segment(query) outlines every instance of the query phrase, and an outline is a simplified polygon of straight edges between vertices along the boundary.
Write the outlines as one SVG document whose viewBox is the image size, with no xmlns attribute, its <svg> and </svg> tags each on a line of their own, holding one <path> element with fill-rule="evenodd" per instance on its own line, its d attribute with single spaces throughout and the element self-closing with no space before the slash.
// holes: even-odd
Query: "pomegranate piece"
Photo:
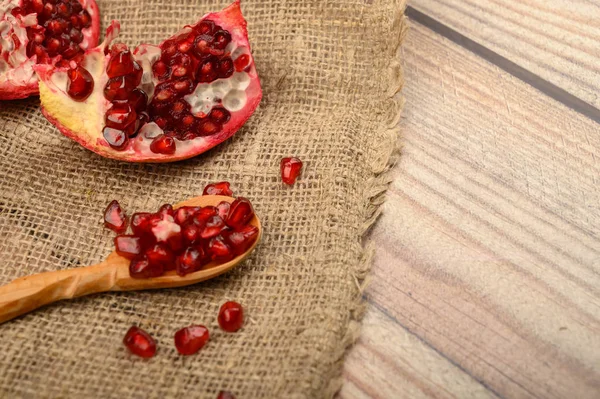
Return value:
<svg viewBox="0 0 600 399">
<path fill-rule="evenodd" d="M 216 236 L 226 227 L 222 218 L 216 215 L 207 219 L 204 225 L 200 231 L 200 237 L 204 239 L 209 239 Z"/>
<path fill-rule="evenodd" d="M 85 68 L 78 66 L 75 68 L 69 70 L 67 74 L 68 78 L 67 83 L 67 93 L 76 101 L 82 101 L 88 98 L 92 92 L 94 87 L 94 80 L 90 73 Z"/>
<path fill-rule="evenodd" d="M 191 245 L 195 244 L 199 241 L 200 237 L 200 227 L 195 224 L 191 223 L 185 225 L 182 229 L 182 234 L 183 240 L 185 245 Z"/>
<path fill-rule="evenodd" d="M 220 391 L 218 395 L 217 399 L 236 399 L 234 395 L 231 392 L 227 391 Z"/>
<path fill-rule="evenodd" d="M 176 263 L 176 271 L 178 275 L 183 276 L 201 269 L 204 263 L 204 253 L 201 247 L 188 247 L 182 254 L 178 256 Z"/>
<path fill-rule="evenodd" d="M 139 237 L 131 235 L 120 235 L 114 238 L 114 242 L 116 251 L 119 255 L 124 257 L 128 259 L 132 259 L 141 253 L 141 241 Z"/>
<path fill-rule="evenodd" d="M 127 219 L 125 214 L 117 200 L 112 200 L 109 204 L 105 210 L 104 215 L 104 225 L 108 228 L 118 233 L 123 233 L 127 228 Z"/>
<path fill-rule="evenodd" d="M 130 124 L 134 123 L 137 119 L 137 115 L 134 109 L 128 104 L 114 104 L 113 107 L 108 110 L 105 116 L 105 122 L 107 127 L 108 127 L 125 131 Z"/>
<path fill-rule="evenodd" d="M 170 248 L 166 245 L 162 243 L 158 243 L 146 250 L 145 255 L 147 258 L 150 265 L 158 270 L 158 268 L 165 270 L 175 270 L 175 257 L 173 253 Z"/>
<path fill-rule="evenodd" d="M 115 22 L 108 27 L 106 40 L 98 47 L 81 54 L 71 40 L 81 40 L 76 27 L 87 23 L 78 18 L 58 19 L 45 27 L 31 32 L 31 52 L 44 54 L 49 51 L 63 54 L 67 52 L 77 53 L 82 65 L 94 65 L 92 80 L 103 85 L 103 90 L 96 89 L 76 106 L 59 79 L 53 77 L 56 73 L 63 73 L 70 63 L 36 68 L 42 87 L 41 101 L 44 114 L 63 134 L 75 139 L 85 147 L 103 156 L 133 162 L 168 162 L 192 157 L 206 151 L 231 137 L 254 112 L 262 96 L 262 92 L 247 37 L 246 24 L 237 1 L 220 12 L 207 14 L 195 24 L 185 27 L 179 32 L 158 45 L 142 44 L 135 48 L 120 44 L 110 45 L 117 36 L 119 27 Z M 83 111 L 89 118 L 84 125 L 71 122 L 72 115 L 80 115 Z M 126 115 L 114 115 L 125 103 L 134 111 Z M 48 36 L 49 32 L 63 32 L 57 36 Z M 82 131 L 74 131 L 66 126 L 76 126 Z M 49 4 L 55 8 L 63 2 Z M 243 69 L 236 69 L 240 63 L 245 65 Z"/>
<path fill-rule="evenodd" d="M 230 230 L 222 232 L 222 235 L 226 243 L 232 248 L 234 253 L 236 256 L 242 254 L 248 250 L 256 240 L 258 237 L 259 232 L 258 228 L 254 226 L 249 225 L 245 226 L 239 230 L 234 231 Z"/>
<path fill-rule="evenodd" d="M 130 352 L 134 354 L 143 358 L 150 358 L 154 356 L 156 352 L 156 342 L 148 333 L 141 329 L 133 325 L 127 332 L 124 338 L 123 342 Z"/>
<path fill-rule="evenodd" d="M 193 207 L 186 206 L 178 208 L 175 212 L 174 216 L 176 224 L 182 225 L 189 220 L 190 220 L 191 216 L 195 214 L 196 212 L 200 210 L 200 208 L 198 207 Z"/>
<path fill-rule="evenodd" d="M 164 268 L 162 264 L 151 264 L 147 256 L 143 254 L 137 256 L 131 260 L 129 268 L 129 272 L 131 277 L 141 279 L 156 277 L 161 276 L 164 272 Z"/>
<path fill-rule="evenodd" d="M 290 157 L 281 159 L 280 167 L 282 179 L 285 184 L 289 185 L 293 185 L 300 174 L 303 165 L 301 160 L 295 157 Z"/>
<path fill-rule="evenodd" d="M 79 63 L 86 49 L 97 44 L 99 32 L 99 14 L 97 4 L 92 0 L 10 0 L 4 0 L 0 5 L 0 73 L 0 100 L 25 98 L 39 93 L 38 80 L 33 68 L 39 65 L 60 65 L 69 76 L 66 82 L 65 94 L 73 101 L 78 102 L 84 101 L 92 91 L 93 79 L 89 74 L 77 72 L 78 67 L 71 68 L 70 61 Z M 81 15 L 86 15 L 86 25 L 80 24 L 79 19 Z"/>
<path fill-rule="evenodd" d="M 191 355 L 196 353 L 205 346 L 209 339 L 209 331 L 205 326 L 199 325 L 191 325 L 191 326 L 183 328 L 177 331 L 174 336 L 174 340 L 177 351 L 182 355 Z"/>
<path fill-rule="evenodd" d="M 135 235 L 142 235 L 146 233 L 151 233 L 151 229 L 150 220 L 153 214 L 149 213 L 134 213 L 131 219 L 131 226 L 132 230 Z"/>
<path fill-rule="evenodd" d="M 230 188 L 230 183 L 225 181 L 221 182 L 213 183 L 206 186 L 203 191 L 203 195 L 214 195 L 233 196 L 233 192 Z"/>
<path fill-rule="evenodd" d="M 223 237 L 219 235 L 213 238 L 209 241 L 208 248 L 208 253 L 213 261 L 225 262 L 230 260 L 235 257 L 234 253 L 232 249 L 225 241 Z"/>
<path fill-rule="evenodd" d="M 204 226 L 207 220 L 214 216 L 218 214 L 217 208 L 212 206 L 208 206 L 202 208 L 195 213 L 193 218 L 194 218 L 195 223 L 200 226 Z"/>
<path fill-rule="evenodd" d="M 217 209 L 218 215 L 224 220 L 226 219 L 230 210 L 230 203 L 225 201 L 223 201 L 218 204 Z"/>
<path fill-rule="evenodd" d="M 242 327 L 244 318 L 244 314 L 242 306 L 238 303 L 233 301 L 228 301 L 222 305 L 219 311 L 218 318 L 218 324 L 224 331 L 229 332 L 236 332 Z"/>
<path fill-rule="evenodd" d="M 254 215 L 254 211 L 250 201 L 243 197 L 239 197 L 231 204 L 229 213 L 225 221 L 226 225 L 235 229 L 241 228 L 247 224 L 251 221 Z"/>
</svg>

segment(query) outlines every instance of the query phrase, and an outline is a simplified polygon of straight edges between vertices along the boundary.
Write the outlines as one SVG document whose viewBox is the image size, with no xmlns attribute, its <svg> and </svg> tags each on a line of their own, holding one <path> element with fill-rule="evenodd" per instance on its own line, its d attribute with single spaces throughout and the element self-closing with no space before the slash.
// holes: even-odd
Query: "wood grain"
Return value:
<svg viewBox="0 0 600 399">
<path fill-rule="evenodd" d="M 523 67 L 600 109 L 600 63 L 600 3 L 592 0 L 521 0 L 517 1 L 505 0 L 412 0 L 408 3 L 416 9 L 432 17 Z"/>
<path fill-rule="evenodd" d="M 403 152 L 383 215 L 372 234 L 378 248 L 370 286 L 365 295 L 371 306 L 358 344 L 350 355 L 345 368 L 347 383 L 339 396 L 343 398 L 486 397 L 527 398 L 600 398 L 600 162 L 600 126 L 422 26 L 413 24 L 403 49 L 406 103 L 402 123 Z"/>
</svg>

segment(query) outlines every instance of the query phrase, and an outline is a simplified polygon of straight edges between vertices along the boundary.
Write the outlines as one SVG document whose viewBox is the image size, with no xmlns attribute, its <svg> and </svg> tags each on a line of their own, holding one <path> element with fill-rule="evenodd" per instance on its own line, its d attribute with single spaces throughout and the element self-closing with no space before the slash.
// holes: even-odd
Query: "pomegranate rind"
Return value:
<svg viewBox="0 0 600 399">
<path fill-rule="evenodd" d="M 19 67 L 7 70 L 5 73 L 0 74 L 0 101 L 22 99 L 39 94 L 38 77 L 34 72 L 36 63 L 36 56 L 34 55 L 23 62 Z M 95 0 L 78 0 L 81 5 L 89 14 L 91 18 L 91 23 L 90 27 L 82 29 L 84 38 L 80 46 L 85 49 L 90 49 L 98 44 L 100 29 L 100 14 L 98 6 Z M 59 55 L 52 60 L 53 65 L 61 59 Z M 21 38 L 23 47 L 27 46 L 27 39 Z M 4 0 L 8 3 L 12 3 L 11 2 Z M 18 4 L 22 3 L 19 0 Z M 3 15 L 0 15 L 1 20 Z"/>
<path fill-rule="evenodd" d="M 246 122 L 259 105 L 262 97 L 262 90 L 251 53 L 248 67 L 245 71 L 249 78 L 249 82 L 245 90 L 246 99 L 243 108 L 236 112 L 232 112 L 230 120 L 223 125 L 223 129 L 214 135 L 197 137 L 191 140 L 176 140 L 176 150 L 174 154 L 165 154 L 155 153 L 150 150 L 151 141 L 142 134 L 130 139 L 125 148 L 120 150 L 112 148 L 106 141 L 102 135 L 105 114 L 112 104 L 104 98 L 102 91 L 108 79 L 105 72 L 109 57 L 104 51 L 119 32 L 118 23 L 113 22 L 114 26 L 109 27 L 105 41 L 98 47 L 87 51 L 82 65 L 93 75 L 95 84 L 94 91 L 86 101 L 77 103 L 67 95 L 63 87 L 57 83 L 57 75 L 66 74 L 66 68 L 59 68 L 48 66 L 36 66 L 35 70 L 40 78 L 40 95 L 43 115 L 64 135 L 76 141 L 84 147 L 104 157 L 129 162 L 147 162 L 158 163 L 179 161 L 193 157 L 207 151 L 233 136 Z M 219 12 L 205 14 L 199 20 L 210 19 L 230 32 L 233 41 L 240 47 L 245 47 L 250 52 L 246 22 L 241 12 L 239 0 Z M 159 46 L 143 44 L 134 49 L 134 56 L 144 68 L 144 76 L 151 67 L 151 63 L 144 64 L 141 58 L 146 57 L 150 58 L 150 54 L 160 50 Z M 182 30 L 167 40 L 176 37 L 189 28 L 185 26 Z"/>
</svg>

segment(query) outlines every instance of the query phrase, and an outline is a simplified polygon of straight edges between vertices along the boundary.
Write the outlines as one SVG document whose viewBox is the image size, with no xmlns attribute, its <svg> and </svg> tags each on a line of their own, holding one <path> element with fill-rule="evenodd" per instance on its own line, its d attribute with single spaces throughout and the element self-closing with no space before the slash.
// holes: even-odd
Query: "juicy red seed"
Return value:
<svg viewBox="0 0 600 399">
<path fill-rule="evenodd" d="M 130 263 L 129 270 L 130 277 L 140 279 L 157 277 L 161 276 L 164 272 L 164 268 L 162 264 L 151 264 L 149 260 L 146 255 L 142 254 L 132 259 Z"/>
<path fill-rule="evenodd" d="M 177 51 L 177 43 L 173 40 L 167 40 L 162 44 L 161 48 L 162 50 L 161 57 L 164 61 L 170 59 L 176 55 Z"/>
<path fill-rule="evenodd" d="M 173 207 L 171 204 L 163 204 L 159 209 L 157 212 L 157 216 L 158 214 L 161 218 L 167 216 L 172 216 L 172 218 L 175 214 Z"/>
<path fill-rule="evenodd" d="M 238 197 L 231 205 L 230 210 L 227 218 L 225 222 L 230 227 L 237 229 L 241 228 L 247 224 L 251 221 L 254 215 L 254 211 L 250 201 L 242 197 Z"/>
<path fill-rule="evenodd" d="M 74 28 L 72 28 L 69 33 L 69 36 L 71 40 L 75 43 L 81 43 L 83 40 L 83 34 L 78 30 Z"/>
<path fill-rule="evenodd" d="M 219 60 L 214 56 L 210 56 L 202 61 L 199 65 L 197 72 L 200 82 L 212 82 L 217 78 L 218 74 L 218 70 L 217 69 Z"/>
<path fill-rule="evenodd" d="M 80 3 L 77 1 L 72 1 L 71 4 L 72 13 L 79 13 L 82 11 L 82 7 Z"/>
<path fill-rule="evenodd" d="M 153 121 L 162 129 L 166 129 L 164 128 L 166 127 L 168 122 L 167 119 L 166 119 L 162 117 L 158 117 L 154 116 L 153 119 L 154 117 Z"/>
<path fill-rule="evenodd" d="M 204 239 L 208 239 L 216 236 L 225 228 L 225 224 L 223 220 L 220 216 L 216 215 L 206 220 L 206 222 L 200 232 L 200 236 Z"/>
<path fill-rule="evenodd" d="M 104 225 L 108 228 L 118 233 L 121 233 L 125 231 L 127 227 L 127 219 L 125 213 L 120 206 L 117 200 L 112 200 L 104 211 Z"/>
<path fill-rule="evenodd" d="M 227 45 L 231 42 L 231 36 L 229 32 L 224 30 L 219 30 L 214 34 L 214 38 L 213 47 L 217 49 L 221 49 L 221 50 L 225 49 Z"/>
<path fill-rule="evenodd" d="M 183 78 L 173 82 L 173 87 L 178 93 L 183 94 L 187 94 L 191 92 L 193 88 L 193 83 L 191 79 L 187 78 Z"/>
<path fill-rule="evenodd" d="M 128 51 L 128 47 L 126 44 L 122 43 L 114 43 L 110 49 L 110 51 L 111 57 L 116 55 L 122 52 L 127 51 Z"/>
<path fill-rule="evenodd" d="M 230 209 L 230 203 L 225 201 L 223 201 L 219 203 L 217 207 L 218 213 L 219 216 L 224 220 L 226 219 Z M 231 196 L 233 194 L 232 192 Z"/>
<path fill-rule="evenodd" d="M 89 27 L 91 24 L 91 18 L 89 14 L 86 10 L 82 10 L 84 11 L 79 15 L 79 20 L 82 27 L 85 28 Z"/>
<path fill-rule="evenodd" d="M 189 132 L 185 132 L 181 137 L 180 140 L 192 140 L 196 138 L 197 137 L 196 134 L 190 131 L 187 131 Z"/>
<path fill-rule="evenodd" d="M 220 391 L 218 395 L 217 399 L 236 399 L 234 395 L 231 392 L 227 391 Z"/>
<path fill-rule="evenodd" d="M 222 233 L 225 240 L 232 248 L 236 255 L 240 255 L 247 251 L 257 239 L 259 231 L 257 227 L 253 226 L 246 226 L 241 229 L 234 231 L 229 230 Z"/>
<path fill-rule="evenodd" d="M 57 19 L 53 20 L 50 20 L 45 23 L 44 26 L 46 28 L 46 32 L 47 32 L 52 36 L 57 36 L 64 32 L 67 27 L 67 25 L 65 21 L 61 19 Z M 51 4 L 46 4 L 46 6 L 53 7 Z"/>
<path fill-rule="evenodd" d="M 94 87 L 94 81 L 92 76 L 86 69 L 81 66 L 77 66 L 77 67 L 68 71 L 67 90 L 70 97 L 77 101 L 82 101 L 88 98 L 92 92 Z"/>
<path fill-rule="evenodd" d="M 220 124 L 224 124 L 228 122 L 229 121 L 231 116 L 229 112 L 225 109 L 221 107 L 215 107 L 217 108 L 213 108 L 209 115 L 209 118 L 215 122 Z"/>
<path fill-rule="evenodd" d="M 170 68 L 167 64 L 162 61 L 158 61 L 154 63 L 152 67 L 154 75 L 159 79 L 165 79 L 169 76 L 170 72 Z"/>
<path fill-rule="evenodd" d="M 190 130 L 194 128 L 194 125 L 196 121 L 196 119 L 193 115 L 189 114 L 182 116 L 179 122 L 179 126 L 184 130 Z"/>
<path fill-rule="evenodd" d="M 197 130 L 198 135 L 202 136 L 206 136 L 213 135 L 217 133 L 221 130 L 222 126 L 219 124 L 211 120 L 207 120 L 205 119 L 200 122 L 198 127 Z"/>
<path fill-rule="evenodd" d="M 53 13 L 54 13 L 55 9 L 54 5 L 50 4 L 51 3 L 47 3 L 43 5 L 43 9 L 42 9 L 40 18 L 46 20 L 52 17 Z"/>
<path fill-rule="evenodd" d="M 199 227 L 194 224 L 186 224 L 182 229 L 182 236 L 184 241 L 187 245 L 191 245 L 196 243 L 197 242 L 200 235 L 200 231 Z"/>
<path fill-rule="evenodd" d="M 191 326 L 183 328 L 177 331 L 174 336 L 175 345 L 178 352 L 183 355 L 191 355 L 196 353 L 209 341 L 209 331 L 205 326 L 199 325 L 191 325 Z"/>
<path fill-rule="evenodd" d="M 127 332 L 124 338 L 123 342 L 126 347 L 134 354 L 143 358 L 150 358 L 154 356 L 156 352 L 156 342 L 148 333 L 141 329 L 137 327 L 133 326 Z"/>
<path fill-rule="evenodd" d="M 219 78 L 226 78 L 230 77 L 233 73 L 234 69 L 234 65 L 232 59 L 228 57 L 221 59 L 218 65 L 218 74 Z"/>
<path fill-rule="evenodd" d="M 72 15 L 69 17 L 69 21 L 71 22 L 72 27 L 78 29 L 82 27 L 81 24 L 79 17 L 76 15 Z"/>
<path fill-rule="evenodd" d="M 197 211 L 193 216 L 194 221 L 200 226 L 203 226 L 209 218 L 218 214 L 217 208 L 213 206 L 206 206 Z"/>
<path fill-rule="evenodd" d="M 116 251 L 119 255 L 124 257 L 128 259 L 132 259 L 141 253 L 141 241 L 139 237 L 132 235 L 120 235 L 114 238 L 114 242 Z"/>
<path fill-rule="evenodd" d="M 231 247 L 225 242 L 223 237 L 219 235 L 219 236 L 214 237 L 209 241 L 208 248 L 208 252 L 212 260 L 219 261 L 227 261 L 231 260 L 235 256 L 233 251 Z"/>
<path fill-rule="evenodd" d="M 33 0 L 33 9 L 35 12 L 36 13 L 41 13 L 44 7 L 44 4 L 42 0 Z"/>
<path fill-rule="evenodd" d="M 16 17 L 17 16 L 22 14 L 23 12 L 23 11 L 20 7 L 16 7 L 11 10 L 11 14 Z"/>
<path fill-rule="evenodd" d="M 244 314 L 242 306 L 238 303 L 233 301 L 228 301 L 222 305 L 219 311 L 218 318 L 218 322 L 220 327 L 224 330 L 228 332 L 236 332 L 241 328 L 243 324 Z"/>
<path fill-rule="evenodd" d="M 203 20 L 198 23 L 194 28 L 195 31 L 199 34 L 211 35 L 215 30 L 215 24 L 213 21 L 209 20 Z"/>
<path fill-rule="evenodd" d="M 203 251 L 201 247 L 196 248 L 192 247 L 188 247 L 182 254 L 177 257 L 176 264 L 176 273 L 180 276 L 184 276 L 199 270 L 202 268 L 204 261 L 204 255 Z"/>
<path fill-rule="evenodd" d="M 60 61 L 65 61 L 74 57 L 81 51 L 80 47 L 75 43 L 71 42 L 68 46 L 62 53 L 62 57 L 63 55 L 64 59 Z"/>
<path fill-rule="evenodd" d="M 57 5 L 56 8 L 57 15 L 62 17 L 65 18 L 69 18 L 71 14 L 72 10 L 71 6 L 69 3 L 65 2 Z"/>
<path fill-rule="evenodd" d="M 106 126 L 103 130 L 103 136 L 107 143 L 113 148 L 117 150 L 122 150 L 126 147 L 128 143 L 128 139 L 127 135 L 124 131 Z"/>
<path fill-rule="evenodd" d="M 132 80 L 125 76 L 120 76 L 109 79 L 104 89 L 104 95 L 106 99 L 110 101 L 117 100 L 125 100 L 128 98 L 135 86 Z"/>
<path fill-rule="evenodd" d="M 134 72 L 134 60 L 129 50 L 126 50 L 112 55 L 108 63 L 106 71 L 109 78 L 128 75 Z"/>
<path fill-rule="evenodd" d="M 182 225 L 189 220 L 189 218 L 199 209 L 195 207 L 191 207 L 185 206 L 179 208 L 175 211 L 174 218 L 176 223 L 180 225 Z"/>
<path fill-rule="evenodd" d="M 179 66 L 188 67 L 192 65 L 192 59 L 189 55 L 185 54 L 177 54 L 176 56 L 169 60 L 169 64 L 173 66 Z"/>
<path fill-rule="evenodd" d="M 250 61 L 250 58 L 248 54 L 243 54 L 239 56 L 234 60 L 234 62 L 235 70 L 239 72 L 243 71 L 248 65 Z"/>
<path fill-rule="evenodd" d="M 221 182 L 208 184 L 203 191 L 203 195 L 216 195 L 231 196 L 234 194 L 230 188 L 230 183 L 225 181 Z"/>
<path fill-rule="evenodd" d="M 153 214 L 149 213 L 136 213 L 132 215 L 131 222 L 131 227 L 134 234 L 139 236 L 145 233 L 149 233 L 151 230 L 150 220 Z"/>
<path fill-rule="evenodd" d="M 129 104 L 134 108 L 136 112 L 140 112 L 145 111 L 147 107 L 148 97 L 146 93 L 143 90 L 135 88 L 130 94 L 128 100 Z"/>
<path fill-rule="evenodd" d="M 172 137 L 168 137 L 164 135 L 160 135 L 154 139 L 150 145 L 150 150 L 155 153 L 159 154 L 163 154 L 170 155 L 174 154 L 176 150 L 176 143 Z"/>
<path fill-rule="evenodd" d="M 145 255 L 147 258 L 151 266 L 158 267 L 160 266 L 163 270 L 173 270 L 175 261 L 175 256 L 171 250 L 168 246 L 162 243 L 158 243 L 153 246 L 149 248 L 145 251 Z"/>
<path fill-rule="evenodd" d="M 126 104 L 113 104 L 113 106 L 106 112 L 105 117 L 106 126 L 117 129 L 125 131 L 126 128 L 137 120 L 137 115 L 134 109 L 130 105 Z"/>
<path fill-rule="evenodd" d="M 301 160 L 295 157 L 288 157 L 282 159 L 280 165 L 281 176 L 284 183 L 289 185 L 293 185 L 300 174 L 303 165 Z"/>
<path fill-rule="evenodd" d="M 153 99 L 153 101 L 160 102 L 166 102 L 170 101 L 175 97 L 175 93 L 171 90 L 167 88 L 161 90 L 156 93 Z"/>
</svg>

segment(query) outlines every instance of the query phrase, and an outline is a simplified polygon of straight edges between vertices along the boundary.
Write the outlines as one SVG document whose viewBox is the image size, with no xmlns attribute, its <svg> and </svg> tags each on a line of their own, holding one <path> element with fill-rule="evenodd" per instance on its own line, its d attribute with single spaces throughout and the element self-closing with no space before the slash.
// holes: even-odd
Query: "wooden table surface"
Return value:
<svg viewBox="0 0 600 399">
<path fill-rule="evenodd" d="M 358 342 L 348 355 L 341 398 L 600 398 L 600 0 L 409 0 L 410 30 L 401 52 L 405 78 L 401 141 L 403 148 L 382 216 L 371 234 L 377 249 L 369 287 L 364 294 L 369 306 Z"/>
</svg>

